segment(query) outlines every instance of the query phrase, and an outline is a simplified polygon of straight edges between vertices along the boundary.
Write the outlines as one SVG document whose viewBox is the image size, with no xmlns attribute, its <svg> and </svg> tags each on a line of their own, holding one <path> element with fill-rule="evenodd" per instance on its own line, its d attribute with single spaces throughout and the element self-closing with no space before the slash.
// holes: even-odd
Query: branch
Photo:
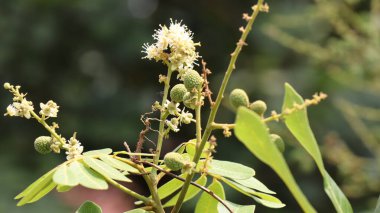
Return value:
<svg viewBox="0 0 380 213">
<path fill-rule="evenodd" d="M 207 188 L 196 183 L 192 181 L 191 180 L 190 184 L 204 191 L 214 198 L 224 206 L 227 208 L 230 213 L 233 213 L 232 209 L 218 196 L 213 192 Z M 182 181 L 185 182 L 186 180 L 170 172 L 165 170 L 158 166 L 152 163 L 144 161 L 139 161 L 139 163 L 145 164 L 155 168 L 160 171 L 172 177 Z"/>
<path fill-rule="evenodd" d="M 246 26 L 243 30 L 242 34 L 233 53 L 231 54 L 231 58 L 229 64 L 222 82 L 214 105 L 212 106 L 205 130 L 203 134 L 201 142 L 199 147 L 197 147 L 195 155 L 192 161 L 197 165 L 198 163 L 205 145 L 212 132 L 212 122 L 214 122 L 216 115 L 224 95 L 225 90 L 228 82 L 232 73 L 235 68 L 235 64 L 238 57 L 241 51 L 243 46 L 246 44 L 245 41 L 260 10 L 263 4 L 263 0 L 258 0 L 258 4 L 253 7 L 253 11 L 251 16 L 245 17 L 248 22 Z M 193 177 L 193 174 L 188 175 L 180 193 L 176 204 L 172 210 L 172 213 L 178 213 L 182 205 L 183 201 L 188 189 L 190 183 Z"/>
</svg>

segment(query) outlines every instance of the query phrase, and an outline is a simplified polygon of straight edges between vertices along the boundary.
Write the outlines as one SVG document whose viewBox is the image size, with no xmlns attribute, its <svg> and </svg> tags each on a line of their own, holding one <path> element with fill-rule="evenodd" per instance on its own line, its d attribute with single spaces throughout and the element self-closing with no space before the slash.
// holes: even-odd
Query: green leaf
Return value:
<svg viewBox="0 0 380 213">
<path fill-rule="evenodd" d="M 100 206 L 99 206 L 95 203 L 91 201 L 86 201 L 78 208 L 80 209 L 77 209 L 75 213 L 102 213 L 102 210 Z"/>
<path fill-rule="evenodd" d="M 75 186 L 79 184 L 79 182 L 76 175 L 76 171 L 65 164 L 59 166 L 57 170 L 54 174 L 53 179 L 54 182 L 60 185 L 69 186 Z"/>
<path fill-rule="evenodd" d="M 236 190 L 252 198 L 263 205 L 272 208 L 281 208 L 285 206 L 279 199 L 273 196 L 259 192 L 256 191 L 252 189 L 246 187 L 238 183 L 229 180 L 224 178 L 223 180 L 226 184 L 230 186 Z"/>
<path fill-rule="evenodd" d="M 208 170 L 208 173 L 219 175 L 224 177 L 228 177 L 234 179 L 247 179 L 255 175 L 255 171 L 251 168 L 237 163 L 227 161 L 223 161 L 215 160 L 213 159 L 210 164 L 210 166 Z"/>
<path fill-rule="evenodd" d="M 57 185 L 57 188 L 56 188 L 58 192 L 66 192 L 72 189 L 74 187 L 72 186 L 67 186 L 61 185 Z"/>
<path fill-rule="evenodd" d="M 167 197 L 172 194 L 183 186 L 183 181 L 181 181 L 177 179 L 172 179 L 163 185 L 158 188 L 158 192 L 157 192 L 161 200 Z M 187 175 L 183 174 L 178 177 L 181 177 L 183 178 Z"/>
<path fill-rule="evenodd" d="M 15 199 L 19 199 L 23 197 L 31 191 L 35 186 L 44 181 L 44 179 L 49 178 L 49 176 L 53 176 L 52 175 L 56 170 L 58 168 L 55 168 L 51 170 L 42 176 L 31 184 L 25 189 L 14 198 Z"/>
<path fill-rule="evenodd" d="M 58 185 L 51 180 L 47 186 L 45 187 L 40 191 L 29 201 L 28 202 L 28 203 L 32 203 L 37 201 L 43 197 L 51 191 Z"/>
<path fill-rule="evenodd" d="M 195 213 L 213 213 L 217 212 L 217 209 L 219 201 L 218 201 L 213 197 L 209 194 L 205 192 L 203 192 L 197 203 L 195 210 Z M 214 179 L 212 183 L 208 186 L 208 189 L 212 191 L 215 195 L 219 196 L 221 199 L 225 200 L 225 195 L 223 186 L 218 180 Z"/>
<path fill-rule="evenodd" d="M 21 206 L 26 204 L 27 203 L 28 203 L 34 199 L 34 197 L 38 196 L 42 197 L 40 192 L 43 191 L 42 195 L 44 195 L 50 191 L 45 190 L 51 187 L 52 178 L 54 173 L 57 169 L 58 168 L 54 168 L 54 169 L 50 171 L 38 179 L 34 182 L 18 195 L 14 198 L 17 199 L 23 198 L 17 203 L 17 206 Z M 46 192 L 45 194 L 43 193 Z"/>
<path fill-rule="evenodd" d="M 116 169 L 110 166 L 104 162 L 100 160 L 85 156 L 83 159 L 86 165 L 93 169 L 102 175 L 109 178 L 116 180 L 128 182 L 132 182 L 131 180 L 126 177 L 120 172 Z"/>
<path fill-rule="evenodd" d="M 283 156 L 273 143 L 271 143 L 269 134 L 268 132 L 268 128 L 259 116 L 254 112 L 244 107 L 240 107 L 237 112 L 236 123 L 234 130 L 237 137 L 247 148 L 247 149 L 259 159 L 272 168 L 281 178 L 285 183 L 305 212 L 311 213 L 312 212 L 316 212 L 298 186 L 292 175 L 288 166 Z"/>
<path fill-rule="evenodd" d="M 255 205 L 240 205 L 227 201 L 224 202 L 232 209 L 234 213 L 253 213 L 255 210 Z M 228 209 L 222 204 L 220 203 L 218 203 L 218 213 L 229 213 Z"/>
<path fill-rule="evenodd" d="M 108 155 L 100 155 L 99 158 L 106 163 L 111 166 L 117 169 L 124 171 L 135 173 L 139 173 L 139 171 L 137 169 L 122 161 L 115 159 L 112 157 Z"/>
<path fill-rule="evenodd" d="M 244 180 L 235 179 L 233 180 L 240 184 L 246 187 L 250 188 L 263 192 L 270 194 L 276 194 L 276 192 L 274 192 L 269 189 L 261 182 L 255 178 L 253 177 L 248 178 L 250 179 L 242 179 Z"/>
<path fill-rule="evenodd" d="M 201 189 L 192 185 L 190 185 L 188 190 L 186 194 L 183 202 L 185 202 L 189 200 L 195 196 L 199 193 Z M 175 205 L 179 196 L 179 193 L 178 193 L 166 203 L 165 202 L 164 207 L 168 207 L 173 206 Z M 198 184 L 202 186 L 205 186 L 207 182 L 207 177 L 202 175 L 196 182 Z"/>
<path fill-rule="evenodd" d="M 290 131 L 300 143 L 303 147 L 312 157 L 316 163 L 323 177 L 324 181 L 324 185 L 325 191 L 329 197 L 338 213 L 349 213 L 353 212 L 351 205 L 346 197 L 334 181 L 327 172 L 325 168 L 322 160 L 322 156 L 319 149 L 317 142 L 309 124 L 306 108 L 292 113 L 290 115 L 286 116 L 285 123 L 287 127 Z M 284 111 L 289 108 L 292 108 L 294 104 L 298 104 L 302 105 L 304 103 L 303 99 L 289 84 L 285 84 L 285 94 L 284 103 L 282 109 Z"/>
<path fill-rule="evenodd" d="M 78 177 L 79 184 L 85 187 L 97 190 L 104 190 L 108 189 L 108 184 L 100 174 L 88 167 L 80 162 L 74 162 L 70 165 L 76 170 L 77 179 Z"/>
<path fill-rule="evenodd" d="M 85 156 L 97 155 L 102 154 L 108 155 L 112 153 L 112 149 L 108 148 L 104 148 L 106 149 L 93 150 L 85 152 L 82 154 Z"/>
</svg>

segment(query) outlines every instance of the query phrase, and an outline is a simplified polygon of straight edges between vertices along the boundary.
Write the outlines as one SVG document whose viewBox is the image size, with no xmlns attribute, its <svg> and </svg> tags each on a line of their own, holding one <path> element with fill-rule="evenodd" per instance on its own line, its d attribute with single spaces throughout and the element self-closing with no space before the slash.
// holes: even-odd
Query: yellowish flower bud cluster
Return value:
<svg viewBox="0 0 380 213">
<path fill-rule="evenodd" d="M 74 136 L 70 138 L 70 140 L 64 146 L 63 144 L 63 148 L 67 150 L 66 153 L 67 157 L 67 160 L 70 160 L 75 158 L 79 156 L 80 156 L 83 151 L 83 146 L 81 146 L 81 143 L 76 138 L 75 133 Z"/>
</svg>

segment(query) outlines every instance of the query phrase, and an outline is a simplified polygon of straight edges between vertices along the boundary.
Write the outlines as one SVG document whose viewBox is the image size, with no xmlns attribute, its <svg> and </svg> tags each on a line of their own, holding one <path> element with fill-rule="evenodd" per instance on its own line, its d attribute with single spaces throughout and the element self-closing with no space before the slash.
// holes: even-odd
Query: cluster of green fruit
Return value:
<svg viewBox="0 0 380 213">
<path fill-rule="evenodd" d="M 240 107 L 246 107 L 257 113 L 259 116 L 263 117 L 267 109 L 267 106 L 265 102 L 261 100 L 257 100 L 251 103 L 250 104 L 249 98 L 246 92 L 242 89 L 235 89 L 233 90 L 232 90 L 229 96 L 230 103 L 233 107 L 235 110 Z M 270 134 L 270 138 L 272 142 L 276 145 L 279 150 L 279 151 L 284 152 L 285 148 L 285 145 L 282 139 L 279 135 L 275 134 Z"/>
<path fill-rule="evenodd" d="M 203 83 L 203 79 L 196 70 L 190 70 L 186 72 L 186 73 L 183 77 L 183 84 L 178 84 L 174 86 L 173 87 L 170 92 L 170 96 L 171 100 L 177 103 L 183 102 L 183 103 L 186 107 L 191 109 L 195 109 L 197 100 L 198 99 L 197 94 L 200 89 L 201 89 Z"/>
</svg>

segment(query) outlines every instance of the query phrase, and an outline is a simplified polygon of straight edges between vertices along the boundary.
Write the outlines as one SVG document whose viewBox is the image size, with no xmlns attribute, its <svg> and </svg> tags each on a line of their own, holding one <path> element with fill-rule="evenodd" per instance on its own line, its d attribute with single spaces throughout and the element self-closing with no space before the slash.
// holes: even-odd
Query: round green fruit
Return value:
<svg viewBox="0 0 380 213">
<path fill-rule="evenodd" d="M 270 134 L 270 138 L 271 142 L 275 144 L 279 151 L 283 153 L 285 150 L 285 145 L 283 140 L 279 135 L 275 134 Z"/>
<path fill-rule="evenodd" d="M 243 106 L 248 107 L 249 103 L 249 99 L 248 96 L 244 90 L 240 89 L 235 89 L 231 91 L 229 98 L 231 105 L 236 109 L 241 106 Z"/>
<path fill-rule="evenodd" d="M 37 138 L 36 138 L 34 142 L 34 147 L 37 152 L 41 154 L 47 154 L 51 152 L 52 151 L 51 146 L 53 142 L 52 138 L 49 136 L 41 136 Z"/>
<path fill-rule="evenodd" d="M 175 85 L 171 90 L 170 93 L 170 97 L 172 101 L 179 103 L 183 101 L 183 98 L 187 92 L 187 90 L 184 84 L 179 84 Z"/>
<path fill-rule="evenodd" d="M 198 89 L 202 86 L 203 82 L 203 80 L 202 78 L 197 71 L 193 70 L 191 70 L 186 72 L 183 78 L 186 89 L 191 93 L 194 88 Z"/>
<path fill-rule="evenodd" d="M 173 171 L 177 171 L 181 169 L 184 165 L 185 159 L 181 154 L 174 152 L 168 152 L 164 157 L 164 162 L 167 167 Z"/>
<path fill-rule="evenodd" d="M 261 100 L 258 100 L 250 104 L 249 108 L 258 114 L 258 115 L 262 116 L 266 111 L 267 110 L 267 106 L 265 102 Z"/>
</svg>

